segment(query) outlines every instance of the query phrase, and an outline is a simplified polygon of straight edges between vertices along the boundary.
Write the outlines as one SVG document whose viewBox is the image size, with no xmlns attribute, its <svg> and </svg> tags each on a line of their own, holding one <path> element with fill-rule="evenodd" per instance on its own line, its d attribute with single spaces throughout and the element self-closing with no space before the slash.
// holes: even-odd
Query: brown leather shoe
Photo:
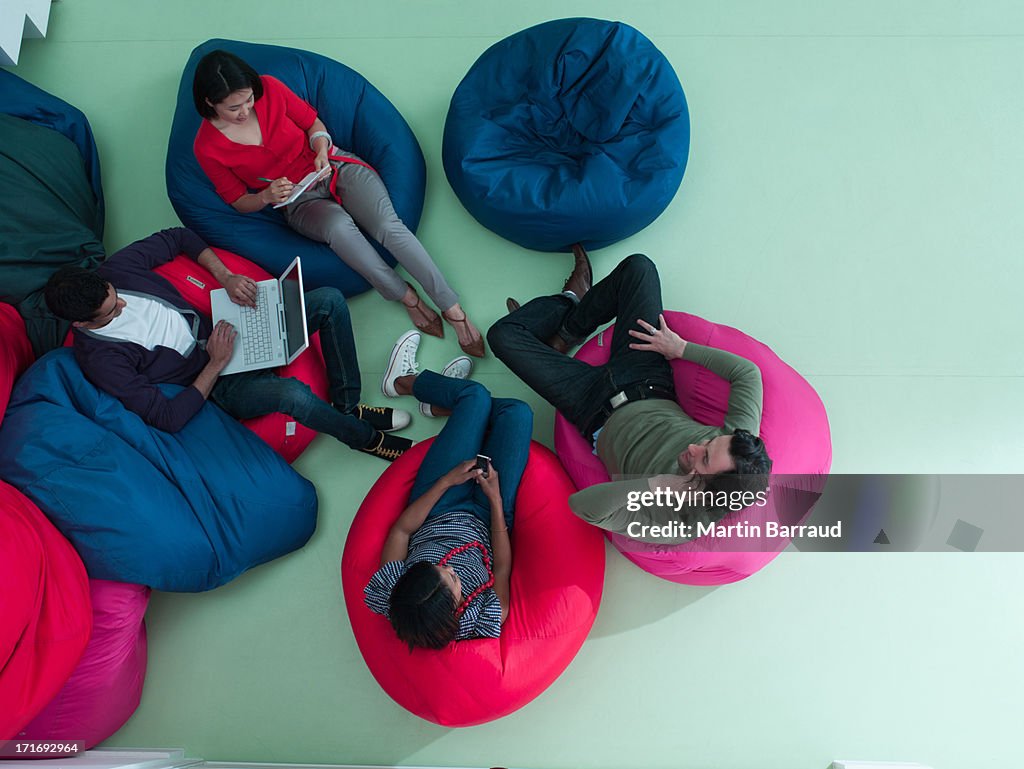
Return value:
<svg viewBox="0 0 1024 769">
<path fill-rule="evenodd" d="M 577 243 L 572 248 L 574 259 L 574 268 L 563 287 L 562 291 L 572 291 L 579 300 L 592 288 L 592 268 L 587 253 L 581 244 Z"/>
<path fill-rule="evenodd" d="M 506 298 L 506 306 L 509 314 L 513 313 L 519 309 L 521 305 L 518 301 L 511 297 Z"/>
<path fill-rule="evenodd" d="M 436 312 L 426 305 L 410 283 L 406 282 L 409 291 L 416 295 L 416 302 L 412 304 L 406 304 L 403 297 L 402 303 L 415 327 L 423 333 L 440 338 L 444 338 L 444 329 L 441 319 Z"/>
<path fill-rule="evenodd" d="M 465 342 L 459 341 L 460 348 L 468 355 L 480 358 L 485 357 L 485 345 L 483 337 L 473 324 L 469 320 L 463 309 L 463 318 L 452 318 L 448 313 L 452 310 L 449 307 L 449 310 L 442 312 L 442 316 L 455 328 L 457 333 L 461 326 L 464 335 L 469 337 L 469 341 Z"/>
</svg>

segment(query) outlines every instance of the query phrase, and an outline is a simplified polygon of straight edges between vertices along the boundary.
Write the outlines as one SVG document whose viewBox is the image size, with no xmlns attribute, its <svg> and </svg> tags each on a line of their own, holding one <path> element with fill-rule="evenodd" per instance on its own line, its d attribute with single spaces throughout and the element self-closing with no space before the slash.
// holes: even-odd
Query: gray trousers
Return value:
<svg viewBox="0 0 1024 769">
<path fill-rule="evenodd" d="M 444 312 L 458 301 L 458 297 L 422 245 L 397 216 L 385 186 L 376 171 L 356 163 L 333 162 L 343 205 L 338 205 L 329 191 L 329 179 L 324 180 L 301 195 L 296 202 L 281 209 L 290 228 L 311 239 L 325 243 L 348 265 L 365 278 L 386 300 L 400 301 L 407 291 L 406 283 L 380 256 L 364 235 L 360 228 L 385 247 L 419 284 L 434 303 Z M 351 153 L 341 152 L 344 156 L 357 157 Z"/>
</svg>

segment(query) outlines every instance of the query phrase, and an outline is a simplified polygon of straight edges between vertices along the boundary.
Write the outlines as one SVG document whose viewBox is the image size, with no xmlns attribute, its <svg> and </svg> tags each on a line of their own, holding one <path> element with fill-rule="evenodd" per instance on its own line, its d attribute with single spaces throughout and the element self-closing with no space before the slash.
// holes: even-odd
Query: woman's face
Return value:
<svg viewBox="0 0 1024 769">
<path fill-rule="evenodd" d="M 437 566 L 440 573 L 442 582 L 451 592 L 457 605 L 462 601 L 462 585 L 461 580 L 458 575 L 452 567 L 448 565 Z"/>
<path fill-rule="evenodd" d="M 217 118 L 229 123 L 240 124 L 245 123 L 248 119 L 254 103 L 252 88 L 247 88 L 230 93 L 224 100 L 215 104 L 207 100 L 208 104 L 216 111 Z"/>
</svg>

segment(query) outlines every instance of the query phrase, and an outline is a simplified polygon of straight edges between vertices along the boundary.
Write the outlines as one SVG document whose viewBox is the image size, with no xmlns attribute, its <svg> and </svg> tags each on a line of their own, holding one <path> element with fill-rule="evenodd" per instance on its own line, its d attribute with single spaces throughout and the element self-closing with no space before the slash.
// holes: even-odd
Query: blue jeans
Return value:
<svg viewBox="0 0 1024 769">
<path fill-rule="evenodd" d="M 663 311 L 660 281 L 656 266 L 645 255 L 635 254 L 621 261 L 612 273 L 592 287 L 578 303 L 563 295 L 539 297 L 525 304 L 518 310 L 498 320 L 488 331 L 487 338 L 492 351 L 521 379 L 565 416 L 589 440 L 588 432 L 603 404 L 625 387 L 643 383 L 652 384 L 670 392 L 674 391 L 672 369 L 663 356 L 655 352 L 633 350 L 628 347 L 633 338 L 627 333 L 640 318 L 657 327 L 659 314 Z M 556 333 L 568 342 L 575 344 L 589 336 L 599 327 L 618 318 L 618 324 L 611 343 L 609 362 L 599 366 L 593 366 L 556 351 L 545 343 Z"/>
<path fill-rule="evenodd" d="M 326 366 L 331 404 L 317 397 L 306 384 L 297 379 L 281 377 L 272 369 L 241 373 L 219 377 L 209 397 L 232 417 L 242 420 L 279 412 L 292 416 L 300 423 L 318 432 L 331 435 L 352 448 L 367 448 L 374 439 L 376 430 L 352 414 L 359 402 L 361 383 L 349 312 L 344 296 L 337 289 L 324 287 L 305 293 L 308 334 L 320 331 L 320 343 Z"/>
<path fill-rule="evenodd" d="M 527 462 L 532 431 L 532 411 L 528 405 L 516 399 L 492 398 L 488 390 L 477 382 L 444 377 L 426 370 L 414 379 L 413 394 L 418 400 L 452 410 L 446 424 L 429 449 L 417 473 L 410 496 L 411 501 L 419 498 L 440 478 L 460 463 L 472 459 L 478 454 L 489 456 L 493 467 L 497 470 L 506 527 L 512 528 L 516 495 Z M 448 489 L 430 511 L 428 517 L 455 510 L 470 511 L 490 527 L 491 517 L 490 503 L 477 483 L 470 481 Z"/>
</svg>

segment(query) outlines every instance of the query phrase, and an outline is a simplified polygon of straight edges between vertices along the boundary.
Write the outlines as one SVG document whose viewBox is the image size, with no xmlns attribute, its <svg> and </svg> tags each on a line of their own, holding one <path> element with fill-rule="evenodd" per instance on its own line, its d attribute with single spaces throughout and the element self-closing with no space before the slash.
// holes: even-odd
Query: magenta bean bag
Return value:
<svg viewBox="0 0 1024 769">
<path fill-rule="evenodd" d="M 773 482 L 768 505 L 730 513 L 721 520 L 722 526 L 744 522 L 763 525 L 767 519 L 793 523 L 794 510 L 806 514 L 822 490 L 831 462 L 831 443 L 829 425 L 823 404 L 813 388 L 767 346 L 732 327 L 716 324 L 686 313 L 665 312 L 668 325 L 685 339 L 738 354 L 759 366 L 764 384 L 764 404 L 760 434 L 773 461 Z M 663 546 L 638 542 L 616 533 L 607 533 L 613 545 L 637 566 L 668 581 L 696 585 L 717 585 L 742 580 L 768 564 L 789 541 L 783 538 L 755 538 L 701 537 L 680 545 Z M 728 382 L 695 363 L 679 360 L 672 363 L 677 399 L 685 412 L 703 424 L 722 426 L 729 394 Z M 604 467 L 580 433 L 560 414 L 556 415 L 554 444 L 564 467 L 579 489 L 611 480 Z M 577 359 L 597 366 L 608 360 L 613 325 L 584 345 L 577 353 Z"/>
<path fill-rule="evenodd" d="M 477 639 L 457 642 L 440 651 L 418 649 L 412 652 L 397 637 L 387 619 L 370 611 L 363 602 L 363 589 L 378 567 L 387 532 L 407 504 L 414 478 L 431 441 L 417 444 L 386 470 L 372 488 L 357 513 L 348 534 L 341 565 L 344 596 L 354 636 L 372 674 L 387 694 L 413 714 L 443 726 L 469 726 L 497 719 L 519 709 L 545 690 L 565 669 L 581 647 L 595 619 L 602 594 L 604 571 L 604 547 L 600 532 L 574 517 L 566 503 L 574 487 L 552 452 L 534 442 L 518 494 L 512 538 L 511 610 L 499 639 Z"/>
<path fill-rule="evenodd" d="M 92 602 L 92 636 L 76 668 L 63 687 L 43 710 L 18 736 L 23 739 L 49 741 L 72 738 L 84 741 L 90 749 L 116 732 L 139 706 L 147 662 L 146 630 L 143 619 L 150 596 L 149 588 L 139 585 L 90 579 L 89 586 Z"/>
</svg>

